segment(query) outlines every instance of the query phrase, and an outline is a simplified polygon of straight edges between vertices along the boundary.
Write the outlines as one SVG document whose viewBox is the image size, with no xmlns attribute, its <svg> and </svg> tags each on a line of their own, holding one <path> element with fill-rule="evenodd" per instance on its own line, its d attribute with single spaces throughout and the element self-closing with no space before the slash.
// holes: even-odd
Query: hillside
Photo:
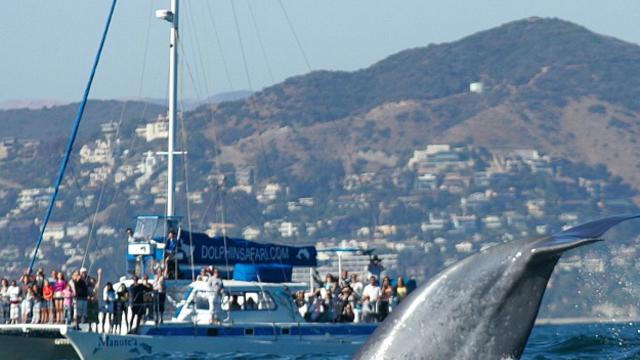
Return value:
<svg viewBox="0 0 640 360">
<path fill-rule="evenodd" d="M 365 69 L 350 73 L 319 71 L 292 78 L 257 93 L 248 100 L 224 103 L 213 109 L 217 125 L 207 121 L 211 117 L 202 108 L 194 116 L 204 120 L 193 127 L 205 126 L 209 139 L 219 138 L 229 154 L 258 152 L 261 143 L 272 142 L 282 151 L 296 158 L 317 157 L 339 157 L 348 170 L 362 153 L 377 150 L 392 156 L 405 156 L 413 147 L 436 142 L 464 142 L 493 147 L 536 147 L 553 154 L 593 164 L 604 163 L 636 188 L 640 187 L 636 156 L 640 154 L 634 135 L 639 130 L 636 118 L 640 106 L 637 100 L 640 92 L 640 46 L 597 34 L 580 26 L 557 19 L 528 18 L 475 34 L 455 42 L 410 49 L 391 56 Z M 469 93 L 469 83 L 483 81 L 485 91 L 481 94 Z M 244 157 L 231 156 L 231 161 L 249 163 L 254 160 L 250 154 Z M 327 153 L 326 147 L 339 150 Z"/>
<path fill-rule="evenodd" d="M 70 131 L 78 109 L 78 103 L 73 103 L 68 105 L 54 106 L 47 106 L 37 109 L 21 108 L 5 110 L 0 110 L 0 131 L 1 137 L 14 137 L 22 139 L 47 140 L 55 140 L 67 137 Z M 81 134 L 88 136 L 100 130 L 99 124 L 109 122 L 118 122 L 121 117 L 124 124 L 145 120 L 154 119 L 157 115 L 166 111 L 164 106 L 150 104 L 138 101 L 118 101 L 90 100 L 86 107 L 81 130 Z"/>
</svg>

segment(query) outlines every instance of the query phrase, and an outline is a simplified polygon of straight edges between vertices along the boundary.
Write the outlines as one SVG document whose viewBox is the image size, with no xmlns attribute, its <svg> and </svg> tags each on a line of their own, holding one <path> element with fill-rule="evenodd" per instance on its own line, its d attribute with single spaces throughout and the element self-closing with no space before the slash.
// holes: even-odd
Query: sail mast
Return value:
<svg viewBox="0 0 640 360">
<path fill-rule="evenodd" d="M 175 152 L 174 148 L 175 144 L 175 128 L 177 113 L 177 105 L 178 55 L 178 32 L 179 18 L 178 14 L 179 8 L 179 0 L 171 0 L 170 19 L 166 19 L 171 23 L 170 36 L 170 49 L 169 72 L 169 101 L 168 118 L 169 122 L 168 127 L 168 147 L 167 154 L 168 158 L 167 167 L 167 196 L 166 217 L 174 216 L 174 201 L 175 187 L 174 160 Z"/>
</svg>

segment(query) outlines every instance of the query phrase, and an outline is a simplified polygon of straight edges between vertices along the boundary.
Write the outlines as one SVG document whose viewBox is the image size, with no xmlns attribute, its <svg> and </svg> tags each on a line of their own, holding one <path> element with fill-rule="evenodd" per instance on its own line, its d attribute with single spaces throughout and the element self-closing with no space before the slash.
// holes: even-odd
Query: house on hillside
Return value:
<svg viewBox="0 0 640 360">
<path fill-rule="evenodd" d="M 65 236 L 65 222 L 49 222 L 43 234 L 43 241 L 57 241 L 62 240 Z"/>
<path fill-rule="evenodd" d="M 138 137 L 144 138 L 147 142 L 151 142 L 155 140 L 168 138 L 168 131 L 169 127 L 168 122 L 168 118 L 164 115 L 159 115 L 157 119 L 153 122 L 147 123 L 135 129 L 135 132 Z"/>
</svg>

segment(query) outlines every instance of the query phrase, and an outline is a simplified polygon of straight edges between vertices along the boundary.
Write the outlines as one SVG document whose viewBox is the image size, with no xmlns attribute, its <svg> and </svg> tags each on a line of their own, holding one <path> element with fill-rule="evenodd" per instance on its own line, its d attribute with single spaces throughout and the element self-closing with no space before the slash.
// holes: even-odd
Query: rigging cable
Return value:
<svg viewBox="0 0 640 360">
<path fill-rule="evenodd" d="M 52 196 L 47 210 L 36 246 L 29 267 L 28 272 L 29 276 L 32 272 L 34 264 L 37 258 L 38 252 L 42 242 L 45 230 L 51 215 L 59 190 L 69 159 L 78 131 L 91 88 L 91 87 L 104 46 L 113 15 L 118 0 L 112 0 L 112 2 L 100 43 L 98 50 L 96 54 L 90 75 L 87 83 L 84 92 L 73 127 L 66 149 Z"/>
<path fill-rule="evenodd" d="M 209 113 L 210 117 L 210 121 L 213 125 L 211 128 L 213 139 L 213 152 L 214 150 L 213 163 L 214 169 L 221 172 L 221 167 L 219 153 L 220 152 L 217 131 L 215 127 L 214 104 L 211 97 L 209 103 L 210 109 Z M 211 6 L 211 2 L 206 2 L 209 17 L 216 39 L 217 44 L 221 57 L 227 80 L 232 91 L 234 90 L 223 49 L 221 44 Z M 211 182 L 213 195 L 204 210 L 201 217 L 199 227 L 202 227 L 206 219 L 206 215 L 211 205 L 215 203 L 215 197 L 220 195 L 221 216 L 221 222 L 224 223 L 225 213 L 223 198 L 220 194 L 223 188 L 219 183 L 213 184 Z M 209 94 L 209 88 L 205 80 L 206 93 Z"/>
<path fill-rule="evenodd" d="M 286 19 L 288 25 L 294 37 L 296 43 L 302 55 L 306 65 L 308 71 L 312 71 L 312 67 L 311 66 L 304 50 L 292 22 L 291 21 L 282 1 L 283 0 L 278 0 L 279 5 Z"/>
<path fill-rule="evenodd" d="M 82 205 L 81 207 L 84 211 L 85 215 L 87 219 L 91 217 L 88 207 L 85 202 L 84 192 L 82 190 L 77 180 L 78 178 L 76 171 L 74 169 L 73 161 L 70 161 L 68 166 L 72 181 L 81 199 Z M 111 259 L 107 258 L 107 260 L 112 267 L 114 265 Z M 82 266 L 81 264 L 81 268 L 84 267 L 84 261 Z"/>
<path fill-rule="evenodd" d="M 217 46 L 220 54 L 227 81 L 231 90 L 234 91 L 234 86 L 230 74 L 226 59 L 220 39 L 217 27 L 211 6 L 212 1 L 204 1 L 207 5 L 207 10 L 213 30 L 216 41 Z"/>
<path fill-rule="evenodd" d="M 186 68 L 189 76 L 192 82 L 195 82 L 191 68 L 186 60 L 183 60 L 182 63 Z M 223 233 L 225 241 L 225 248 L 227 247 L 226 240 L 226 232 L 223 226 Z M 178 50 L 181 51 L 181 54 L 184 54 L 184 49 L 180 43 Z M 197 98 L 201 99 L 197 90 L 194 85 L 196 93 Z M 221 218 L 222 223 L 224 224 L 224 213 L 222 213 Z M 228 269 L 228 259 L 225 251 L 225 258 Z M 186 143 L 186 133 L 184 136 L 183 144 Z M 189 201 L 187 195 L 187 206 L 189 206 Z M 180 125 L 184 128 L 184 122 Z M 195 278 L 192 267 L 192 274 Z M 207 86 L 205 80 L 205 88 Z M 182 165 L 186 166 L 186 162 Z M 188 224 L 191 224 L 190 219 Z M 184 56 L 181 57 L 184 58 Z M 186 167 L 185 169 L 186 172 Z M 191 230 L 190 233 L 191 235 Z M 191 242 L 191 237 L 190 240 Z M 193 256 L 192 259 L 193 261 Z"/>
<path fill-rule="evenodd" d="M 235 27 L 240 47 L 243 63 L 245 74 L 250 91 L 253 92 L 253 88 L 250 74 L 247 61 L 241 33 L 236 9 L 233 0 L 230 1 L 231 4 Z M 263 133 L 262 128 L 260 121 L 256 121 L 255 123 L 257 127 L 258 135 L 258 141 L 260 148 L 260 152 L 264 157 L 266 169 L 269 176 L 265 177 L 269 177 L 272 172 L 269 163 L 268 153 L 265 148 L 264 143 L 262 136 Z M 249 109 L 251 113 L 256 113 L 255 96 L 250 96 L 247 100 L 249 104 Z"/>
<path fill-rule="evenodd" d="M 189 196 L 190 196 L 187 158 L 186 131 L 184 119 L 184 104 L 182 100 L 180 106 L 183 111 L 179 112 L 178 118 L 180 122 L 181 130 L 180 136 L 181 146 L 181 153 L 183 160 L 183 176 L 184 180 L 186 205 L 187 216 L 187 220 L 189 231 L 189 244 L 191 249 L 193 249 L 191 208 Z M 195 270 L 195 265 L 193 253 L 190 254 L 190 262 L 192 281 L 196 281 Z M 180 82 L 181 89 L 180 94 L 184 94 L 184 81 Z M 188 68 L 188 63 L 184 60 L 179 63 L 184 68 L 186 65 Z M 182 46 L 182 42 L 178 42 L 179 46 L 178 50 L 184 52 Z M 184 73 L 183 68 L 181 72 L 182 75 Z M 181 60 L 186 57 L 181 56 Z M 190 76 L 192 77 L 190 70 L 189 72 Z M 206 87 L 206 80 L 205 85 Z"/>
<path fill-rule="evenodd" d="M 273 84 L 275 80 L 273 74 L 272 69 L 270 65 L 260 32 L 254 13 L 253 8 L 250 1 L 246 1 L 249 9 L 250 16 L 258 41 L 263 58 L 269 75 L 270 81 Z"/>
</svg>

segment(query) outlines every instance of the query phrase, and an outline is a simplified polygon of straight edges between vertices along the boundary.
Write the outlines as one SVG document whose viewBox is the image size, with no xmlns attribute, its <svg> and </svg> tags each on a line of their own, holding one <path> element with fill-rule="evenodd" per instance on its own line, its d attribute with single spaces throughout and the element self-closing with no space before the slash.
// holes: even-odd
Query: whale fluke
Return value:
<svg viewBox="0 0 640 360">
<path fill-rule="evenodd" d="M 468 257 L 447 268 L 416 290 L 399 305 L 375 331 L 354 359 L 516 359 L 521 356 L 534 323 L 548 281 L 558 260 L 564 251 L 601 240 L 601 236 L 612 227 L 624 221 L 640 217 L 640 213 L 608 217 L 573 227 L 550 236 L 531 240 L 517 240 L 492 247 Z"/>
</svg>

